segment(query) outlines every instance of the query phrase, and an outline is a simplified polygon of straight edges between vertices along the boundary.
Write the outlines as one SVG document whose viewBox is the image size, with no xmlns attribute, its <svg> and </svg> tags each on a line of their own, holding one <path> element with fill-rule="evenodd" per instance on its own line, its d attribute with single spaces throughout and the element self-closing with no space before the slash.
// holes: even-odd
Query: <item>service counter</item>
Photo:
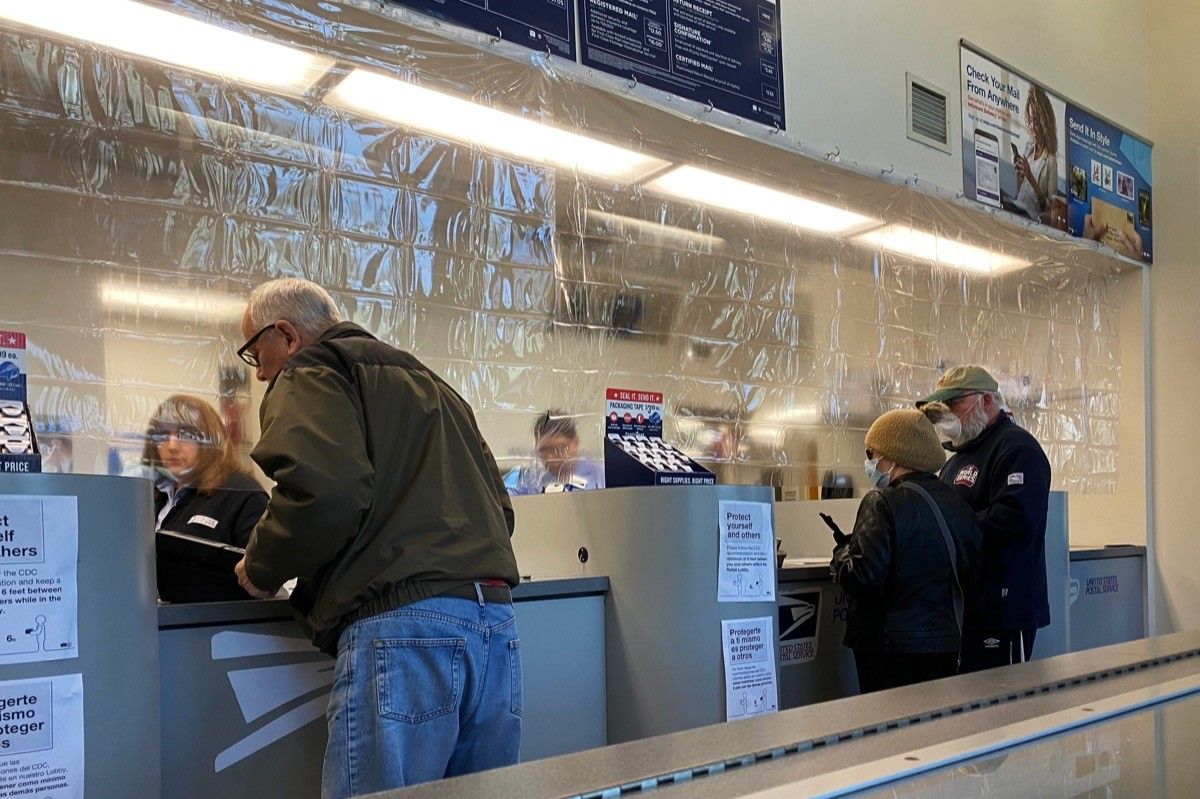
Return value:
<svg viewBox="0 0 1200 799">
<path fill-rule="evenodd" d="M 324 717 L 333 674 L 333 660 L 313 648 L 301 634 L 285 599 L 258 601 L 163 605 L 158 608 L 158 643 L 161 672 L 163 797 L 221 796 L 225 797 L 318 796 L 326 733 Z M 522 761 L 606 745 L 604 610 L 608 581 L 604 576 L 527 581 L 513 591 L 524 664 L 524 721 Z"/>
<path fill-rule="evenodd" d="M 1101 547 L 1070 547 L 1069 615 L 1071 652 L 1138 639 L 1146 635 L 1146 548 L 1142 546 L 1113 545 Z"/>
<path fill-rule="evenodd" d="M 842 645 L 847 601 L 829 577 L 828 560 L 833 545 L 817 511 L 830 513 L 846 531 L 852 528 L 858 500 L 772 503 L 770 488 L 743 486 L 628 488 L 514 499 L 518 525 L 513 541 L 524 580 L 514 593 L 524 664 L 524 731 L 521 758 L 527 761 L 722 723 L 727 713 L 720 628 L 724 620 L 770 617 L 781 710 L 855 695 L 853 658 Z M 136 739 L 145 755 L 125 779 L 140 795 L 153 795 L 158 777 L 156 743 L 162 742 L 162 797 L 317 796 L 325 738 L 324 718 L 334 662 L 303 639 L 285 600 L 160 605 L 154 634 L 152 523 L 147 482 L 117 478 L 32 476 L 0 479 L 0 494 L 78 497 L 80 659 L 4 668 L 8 680 L 82 672 L 85 689 L 88 786 L 118 779 L 104 753 Z M 1143 636 L 1145 549 L 1138 547 L 1079 548 L 1068 553 L 1065 496 L 1052 494 L 1046 558 L 1055 625 L 1038 633 L 1037 658 Z M 777 600 L 717 601 L 720 502 L 763 502 L 789 558 L 777 573 Z"/>
<path fill-rule="evenodd" d="M 608 739 L 610 743 L 636 740 L 726 720 L 726 701 L 721 639 L 722 621 L 769 617 L 776 636 L 777 604 L 766 599 L 718 603 L 719 509 L 721 501 L 765 503 L 770 514 L 773 494 L 768 486 L 672 486 L 611 489 L 513 498 L 518 526 L 512 540 L 521 569 L 533 575 L 604 574 L 610 579 L 610 591 L 605 608 L 605 647 L 608 705 Z"/>
<path fill-rule="evenodd" d="M 1200 788 L 1200 774 L 1195 767 L 1194 743 L 1200 727 L 1200 707 L 1184 717 L 1156 713 L 1176 703 L 1200 704 L 1200 632 L 1190 631 L 943 679 L 719 725 L 379 794 L 380 799 L 465 799 L 652 796 L 668 799 L 788 799 L 792 797 L 1011 796 L 1195 796 Z"/>
<path fill-rule="evenodd" d="M 775 511 L 779 534 L 789 555 L 779 573 L 780 613 L 780 696 L 782 709 L 856 695 L 857 683 L 852 653 L 842 645 L 849 602 L 846 594 L 832 582 L 828 565 L 833 539 L 817 515 L 820 511 L 834 516 L 843 530 L 851 531 L 859 499 L 812 502 L 777 503 Z M 1047 575 L 1053 624 L 1039 631 L 1035 643 L 1035 659 L 1139 639 L 1145 636 L 1145 548 L 1140 546 L 1068 547 L 1066 496 L 1052 491 L 1046 542 Z"/>
</svg>

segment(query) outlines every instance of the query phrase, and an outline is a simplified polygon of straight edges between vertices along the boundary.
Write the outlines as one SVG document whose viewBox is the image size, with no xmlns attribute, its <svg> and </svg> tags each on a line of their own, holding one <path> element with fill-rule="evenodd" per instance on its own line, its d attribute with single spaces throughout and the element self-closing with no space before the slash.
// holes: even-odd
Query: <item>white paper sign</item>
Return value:
<svg viewBox="0 0 1200 799">
<path fill-rule="evenodd" d="M 775 544 L 772 526 L 771 505 L 767 503 L 730 501 L 719 501 L 719 523 L 720 549 L 717 598 L 719 602 L 766 602 L 775 600 Z"/>
<path fill-rule="evenodd" d="M 772 620 L 769 616 L 761 618 L 722 621 L 722 633 L 726 695 L 726 717 L 729 721 L 778 711 L 778 694 L 774 654 Z"/>
<path fill-rule="evenodd" d="M 0 495 L 0 664 L 77 658 L 77 614 L 78 507 L 76 497 L 54 497 Z"/>
<path fill-rule="evenodd" d="M 82 799 L 84 795 L 84 739 L 82 674 L 73 674 L 17 681 L 0 682 L 0 799 Z"/>
</svg>

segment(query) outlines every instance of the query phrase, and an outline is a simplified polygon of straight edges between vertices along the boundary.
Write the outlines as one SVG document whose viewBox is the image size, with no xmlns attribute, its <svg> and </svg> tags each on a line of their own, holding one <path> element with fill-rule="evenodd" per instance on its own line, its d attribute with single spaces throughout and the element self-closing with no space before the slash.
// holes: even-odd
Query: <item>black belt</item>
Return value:
<svg viewBox="0 0 1200 799">
<path fill-rule="evenodd" d="M 510 604 L 512 600 L 511 591 L 507 585 L 496 586 L 479 583 L 472 583 L 454 588 L 437 595 L 443 597 L 465 598 L 477 602 L 481 595 L 485 602 Z"/>
<path fill-rule="evenodd" d="M 445 597 L 462 598 L 478 602 L 481 595 L 485 602 L 500 604 L 512 604 L 511 589 L 506 585 L 489 585 L 481 583 L 466 583 L 442 592 L 425 596 L 414 596 L 408 593 L 389 592 L 378 596 L 345 615 L 329 633 L 323 637 L 326 643 L 319 645 L 321 649 L 332 656 L 337 657 L 337 645 L 343 631 L 352 624 L 365 619 L 401 608 L 427 598 Z M 478 585 L 479 593 L 475 592 Z"/>
</svg>

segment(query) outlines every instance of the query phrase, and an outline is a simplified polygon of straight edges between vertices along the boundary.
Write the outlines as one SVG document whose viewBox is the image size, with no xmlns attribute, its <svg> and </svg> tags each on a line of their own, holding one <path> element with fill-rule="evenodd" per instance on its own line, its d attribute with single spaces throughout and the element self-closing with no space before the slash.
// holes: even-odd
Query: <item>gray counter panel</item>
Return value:
<svg viewBox="0 0 1200 799">
<path fill-rule="evenodd" d="M 0 495 L 75 496 L 78 504 L 78 659 L 0 665 L 0 680 L 15 680 L 83 673 L 85 792 L 88 797 L 157 797 L 160 788 L 159 653 L 155 625 L 155 581 L 151 487 L 149 481 L 116 477 L 41 475 L 0 475 Z"/>
<path fill-rule="evenodd" d="M 630 741 L 725 720 L 725 699 L 721 633 L 721 620 L 770 616 L 776 636 L 778 609 L 775 602 L 716 602 L 719 552 L 718 509 L 721 499 L 772 503 L 771 488 L 744 486 L 681 486 L 614 489 L 514 498 L 518 526 L 513 540 L 523 569 L 566 569 L 581 546 L 589 550 L 587 570 L 609 575 L 611 590 L 606 607 L 606 668 L 608 688 L 608 738 L 612 742 Z"/>
<path fill-rule="evenodd" d="M 827 569 L 823 580 L 799 582 L 780 582 L 780 666 L 779 681 L 781 710 L 858 694 L 857 678 L 852 651 L 843 646 L 848 598 L 844 590 L 830 579 Z M 801 624 L 789 633 L 790 606 L 793 601 L 816 605 L 816 626 L 811 631 Z M 809 644 L 813 647 L 812 657 L 788 658 L 789 647 Z M 811 632 L 817 633 L 811 640 L 806 635 Z"/>
<path fill-rule="evenodd" d="M 1070 610 L 1072 651 L 1078 651 L 1136 639 L 1145 636 L 1144 620 L 1145 616 L 1144 598 L 1145 558 L 1139 554 L 1131 557 L 1113 557 L 1073 559 L 1070 565 L 1071 583 L 1071 601 Z"/>
<path fill-rule="evenodd" d="M 170 799 L 200 796 L 241 797 L 285 796 L 318 797 L 326 733 L 324 716 L 335 662 L 312 647 L 292 620 L 287 600 L 164 605 L 159 611 L 162 680 L 163 796 Z M 603 632 L 606 577 L 529 582 L 514 590 L 514 605 L 524 658 L 524 726 L 521 760 L 532 760 L 604 745 L 607 741 Z"/>
<path fill-rule="evenodd" d="M 1053 491 L 1049 494 L 1047 523 L 1045 539 L 1045 556 L 1050 622 L 1048 626 L 1037 631 L 1033 651 L 1034 658 L 1042 659 L 1070 652 L 1069 580 L 1068 515 L 1067 495 L 1060 491 Z"/>
<path fill-rule="evenodd" d="M 193 797 L 318 796 L 326 735 L 324 716 L 335 662 L 312 647 L 293 621 L 281 622 L 251 622 L 164 630 L 160 634 L 162 676 L 163 799 L 189 799 Z"/>
<path fill-rule="evenodd" d="M 547 599 L 515 603 L 515 608 L 521 641 L 524 692 L 521 755 L 522 762 L 603 746 L 608 742 L 604 645 L 604 596 L 594 595 L 559 599 Z"/>
</svg>

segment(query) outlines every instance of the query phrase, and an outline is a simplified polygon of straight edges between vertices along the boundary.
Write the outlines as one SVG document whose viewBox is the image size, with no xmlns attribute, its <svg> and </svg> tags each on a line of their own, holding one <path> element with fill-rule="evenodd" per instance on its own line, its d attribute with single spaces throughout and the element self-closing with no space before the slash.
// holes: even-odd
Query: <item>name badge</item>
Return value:
<svg viewBox="0 0 1200 799">
<path fill-rule="evenodd" d="M 204 515 L 195 515 L 188 520 L 188 524 L 197 524 L 205 526 L 211 529 L 215 529 L 219 523 L 217 519 Z"/>
</svg>

